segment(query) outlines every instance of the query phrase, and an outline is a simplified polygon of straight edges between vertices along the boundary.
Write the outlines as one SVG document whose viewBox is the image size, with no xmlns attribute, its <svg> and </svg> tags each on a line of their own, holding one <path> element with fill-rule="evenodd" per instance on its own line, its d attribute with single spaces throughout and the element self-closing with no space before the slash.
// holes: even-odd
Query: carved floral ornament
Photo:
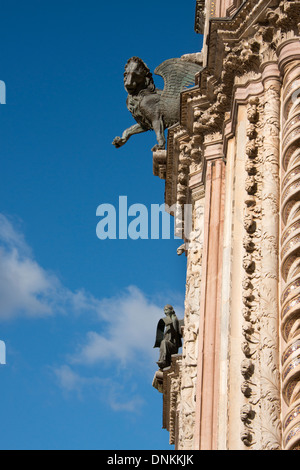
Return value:
<svg viewBox="0 0 300 470">
<path fill-rule="evenodd" d="M 182 103 L 186 103 L 181 114 L 193 113 L 193 128 L 187 133 L 194 138 L 190 142 L 190 155 L 195 156 L 201 161 L 203 157 L 203 143 L 206 136 L 218 135 L 221 128 L 224 132 L 224 123 L 231 112 L 234 100 L 234 94 L 239 82 L 239 77 L 253 76 L 255 80 L 261 80 L 262 74 L 262 65 L 278 61 L 277 51 L 282 43 L 288 39 L 298 37 L 300 24 L 299 1 L 257 1 L 247 0 L 240 8 L 237 14 L 231 20 L 211 20 L 210 34 L 208 38 L 208 45 L 209 49 L 207 66 L 200 74 L 198 78 L 198 87 L 183 93 Z M 247 170 L 249 174 L 248 184 L 252 191 L 255 192 L 255 182 L 250 167 L 254 165 L 249 161 Z M 255 142 L 251 141 L 247 147 L 248 156 L 255 152 Z M 186 131 L 187 126 L 185 117 L 182 122 Z M 253 125 L 248 128 L 249 133 L 253 132 Z M 255 119 L 255 115 L 248 120 Z M 190 111 L 184 111 L 187 107 Z"/>
<path fill-rule="evenodd" d="M 245 234 L 243 240 L 244 253 L 243 260 L 244 278 L 242 284 L 243 312 L 242 335 L 244 339 L 241 344 L 241 348 L 244 356 L 241 366 L 241 391 L 247 403 L 242 406 L 240 413 L 240 418 L 242 423 L 241 440 L 246 447 L 251 447 L 255 442 L 255 430 L 253 423 L 256 418 L 257 413 L 255 410 L 257 403 L 257 380 L 256 375 L 258 371 L 257 361 L 259 353 L 259 330 L 261 326 L 257 319 L 257 305 L 258 301 L 257 292 L 257 281 L 259 281 L 259 255 L 258 250 L 260 246 L 258 229 L 260 224 L 260 211 L 258 210 L 260 203 L 259 192 L 261 191 L 258 178 L 260 166 L 260 160 L 258 157 L 258 146 L 256 141 L 258 133 L 259 109 L 259 99 L 256 97 L 250 99 L 247 108 L 247 116 L 248 120 L 247 131 L 248 139 L 246 145 L 245 170 L 246 170 L 245 189 L 247 195 L 244 205 L 244 217 L 243 222 Z"/>
<path fill-rule="evenodd" d="M 294 37 L 298 32 L 298 24 L 300 20 L 298 2 L 294 1 L 248 0 L 241 5 L 241 2 L 235 2 L 239 9 L 237 14 L 229 20 L 211 20 L 210 33 L 208 37 L 208 62 L 206 68 L 198 75 L 197 86 L 181 93 L 181 118 L 180 123 L 169 130 L 166 164 L 166 172 L 161 173 L 166 179 L 166 202 L 170 206 L 176 203 L 183 204 L 188 202 L 189 194 L 189 185 L 187 175 L 191 172 L 191 168 L 198 169 L 202 174 L 202 182 L 205 178 L 205 162 L 203 158 L 205 143 L 209 144 L 217 140 L 222 141 L 227 119 L 231 114 L 234 101 L 234 94 L 239 84 L 241 78 L 245 77 L 261 83 L 262 71 L 262 65 L 270 61 L 277 62 L 278 58 L 276 52 L 281 43 L 288 37 Z M 249 197 L 256 192 L 255 171 L 251 156 L 255 157 L 256 147 L 255 139 L 249 139 L 247 146 L 247 152 L 249 159 L 247 165 Z M 256 118 L 252 106 L 249 110 L 249 126 L 247 131 L 249 137 L 255 132 L 253 124 Z M 182 181 L 172 182 L 174 175 L 183 173 L 184 177 Z M 178 169 L 173 167 L 178 160 Z M 258 85 L 258 90 L 263 91 Z M 224 143 L 226 147 L 226 138 Z"/>
<path fill-rule="evenodd" d="M 285 34 L 298 34 L 299 13 L 298 2 L 292 1 L 276 2 L 276 7 L 268 8 L 268 5 L 274 5 L 274 1 L 258 1 L 247 0 L 233 19 L 224 21 L 220 20 L 212 20 L 208 42 L 209 51 L 207 68 L 200 74 L 200 90 L 202 97 L 207 97 L 207 101 L 195 109 L 194 114 L 195 120 L 193 132 L 206 134 L 216 131 L 223 127 L 225 112 L 230 111 L 236 77 L 245 75 L 249 71 L 260 73 L 261 64 L 270 59 L 277 60 L 276 49 L 280 44 Z M 197 90 L 190 93 L 195 95 Z M 249 37 L 249 28 L 251 32 Z"/>
</svg>

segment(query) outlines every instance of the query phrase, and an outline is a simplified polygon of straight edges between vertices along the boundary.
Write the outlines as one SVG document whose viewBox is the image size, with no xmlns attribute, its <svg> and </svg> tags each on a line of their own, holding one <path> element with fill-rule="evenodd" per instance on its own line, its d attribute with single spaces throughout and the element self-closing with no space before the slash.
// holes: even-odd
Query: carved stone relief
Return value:
<svg viewBox="0 0 300 470">
<path fill-rule="evenodd" d="M 193 449 L 195 421 L 196 401 L 196 390 L 197 370 L 198 348 L 199 318 L 200 304 L 201 270 L 202 262 L 204 211 L 203 200 L 200 199 L 194 202 L 193 217 L 193 229 L 190 235 L 190 240 L 188 246 L 186 298 L 185 305 L 185 313 L 184 342 L 182 356 L 182 371 L 181 400 L 179 418 L 179 439 L 178 443 L 179 449 L 189 450 Z"/>
<path fill-rule="evenodd" d="M 300 362 L 300 312 L 299 308 L 300 302 L 300 257 L 299 244 L 300 238 L 299 234 L 300 222 L 300 195 L 299 191 L 300 179 L 300 152 L 299 148 L 300 138 L 300 99 L 296 92 L 300 85 L 300 72 L 299 61 L 293 61 L 285 70 L 283 89 L 283 117 L 282 162 L 285 174 L 282 183 L 282 198 L 281 211 L 284 228 L 282 235 L 281 258 L 281 271 L 283 279 L 283 290 L 281 298 L 282 306 L 282 332 L 285 343 L 285 347 L 282 357 L 282 380 L 283 396 L 288 408 L 283 420 L 284 444 L 284 449 L 300 449 L 300 410 L 299 406 L 300 392 L 300 382 L 299 378 Z"/>
<path fill-rule="evenodd" d="M 244 213 L 244 228 L 245 232 L 243 245 L 245 252 L 243 260 L 243 267 L 245 274 L 242 284 L 243 312 L 242 337 L 244 338 L 241 345 L 242 351 L 245 357 L 241 365 L 241 373 L 242 377 L 241 390 L 244 396 L 244 404 L 242 407 L 240 415 L 242 423 L 241 439 L 246 447 L 254 446 L 257 438 L 255 431 L 254 421 L 257 415 L 255 410 L 257 391 L 257 378 L 258 340 L 259 336 L 257 319 L 258 287 L 257 283 L 260 279 L 259 241 L 260 237 L 260 205 L 259 192 L 261 191 L 260 176 L 260 167 L 258 153 L 257 137 L 258 133 L 257 124 L 259 116 L 259 98 L 250 98 L 247 110 L 248 125 L 247 130 L 247 134 L 245 167 L 247 175 L 245 182 L 245 187 L 246 195 Z"/>
</svg>

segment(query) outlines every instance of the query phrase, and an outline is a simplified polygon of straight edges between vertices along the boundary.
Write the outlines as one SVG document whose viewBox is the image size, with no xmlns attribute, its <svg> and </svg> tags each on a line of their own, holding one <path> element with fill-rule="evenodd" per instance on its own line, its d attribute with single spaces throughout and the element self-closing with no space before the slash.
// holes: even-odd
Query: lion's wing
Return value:
<svg viewBox="0 0 300 470">
<path fill-rule="evenodd" d="M 202 70 L 201 66 L 194 63 L 185 61 L 181 59 L 175 58 L 177 59 L 170 59 L 164 62 L 155 69 L 155 74 L 162 77 L 164 79 L 165 85 L 162 96 L 166 98 L 171 100 L 177 97 L 182 91 L 195 83 L 195 75 Z"/>
</svg>

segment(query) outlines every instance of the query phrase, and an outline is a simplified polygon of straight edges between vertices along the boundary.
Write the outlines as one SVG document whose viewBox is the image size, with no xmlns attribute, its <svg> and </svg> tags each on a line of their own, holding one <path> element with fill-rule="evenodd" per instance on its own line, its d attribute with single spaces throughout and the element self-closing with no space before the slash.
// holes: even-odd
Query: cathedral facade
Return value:
<svg viewBox="0 0 300 470">
<path fill-rule="evenodd" d="M 163 395 L 163 426 L 170 432 L 170 443 L 183 450 L 300 450 L 300 33 L 300 0 L 197 0 L 195 26 L 196 32 L 204 35 L 204 47 L 194 58 L 203 65 L 196 77 L 196 85 L 182 92 L 180 122 L 168 130 L 167 150 L 153 151 L 154 174 L 165 180 L 165 201 L 168 207 L 193 205 L 193 225 L 182 249 L 187 257 L 187 278 L 182 353 L 173 355 L 171 366 L 161 372 L 159 388 Z"/>
</svg>

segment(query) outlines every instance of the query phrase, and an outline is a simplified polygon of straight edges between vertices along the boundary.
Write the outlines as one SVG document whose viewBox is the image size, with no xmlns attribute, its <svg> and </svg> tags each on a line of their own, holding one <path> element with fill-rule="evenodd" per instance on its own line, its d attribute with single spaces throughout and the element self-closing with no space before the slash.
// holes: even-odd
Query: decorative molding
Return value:
<svg viewBox="0 0 300 470">
<path fill-rule="evenodd" d="M 232 4 L 227 8 L 226 13 L 226 17 L 231 17 L 234 15 L 244 2 L 246 0 L 234 0 L 230 3 Z"/>
<path fill-rule="evenodd" d="M 178 425 L 177 427 L 180 401 L 181 379 L 181 355 L 172 355 L 172 362 L 170 367 L 163 370 L 163 379 L 162 383 L 163 399 L 163 429 L 166 429 L 169 433 L 169 441 L 170 445 L 177 445 L 178 431 Z"/>
<path fill-rule="evenodd" d="M 279 147 L 280 137 L 281 81 L 277 65 L 274 63 L 266 65 L 263 71 L 264 94 L 263 101 L 264 105 L 263 112 L 262 126 L 260 133 L 263 137 L 261 143 L 262 162 L 261 223 L 261 275 L 260 298 L 260 390 L 261 434 L 261 443 L 260 448 L 264 450 L 280 450 L 282 439 L 281 410 L 280 378 L 279 341 L 278 329 L 279 321 L 279 297 L 278 293 L 279 277 L 279 211 L 280 187 L 279 183 L 280 151 Z"/>
<path fill-rule="evenodd" d="M 195 25 L 195 32 L 199 34 L 203 34 L 204 32 L 205 18 L 205 0 L 196 0 L 196 6 Z"/>
<path fill-rule="evenodd" d="M 245 200 L 244 215 L 243 223 L 245 232 L 243 243 L 244 250 L 243 267 L 245 273 L 242 286 L 243 311 L 242 340 L 241 348 L 245 357 L 241 365 L 241 372 L 242 376 L 241 389 L 244 399 L 247 403 L 243 405 L 240 414 L 242 423 L 241 440 L 246 447 L 252 447 L 257 441 L 257 437 L 255 434 L 255 426 L 253 422 L 257 417 L 257 413 L 253 409 L 253 405 L 256 405 L 257 387 L 257 376 L 258 335 L 257 312 L 256 307 L 258 300 L 257 281 L 259 278 L 259 267 L 257 262 L 257 258 L 259 246 L 258 233 L 258 219 L 261 213 L 258 209 L 260 202 L 258 195 L 258 177 L 259 171 L 257 137 L 258 133 L 259 99 L 256 97 L 249 99 L 247 110 L 248 123 L 247 130 L 248 141 L 246 143 L 246 154 L 245 167 L 247 175 L 245 182 L 245 190 L 247 195 Z"/>
<path fill-rule="evenodd" d="M 283 397 L 288 407 L 284 415 L 283 424 L 284 437 L 283 442 L 285 450 L 300 449 L 300 415 L 299 411 L 300 387 L 300 282 L 300 195 L 299 191 L 300 179 L 300 100 L 298 91 L 300 86 L 300 68 L 299 64 L 300 44 L 299 39 L 292 42 L 286 36 L 284 41 L 279 48 L 279 62 L 283 76 L 283 112 L 282 153 L 283 178 L 281 192 L 281 215 L 284 226 L 281 241 L 281 260 L 282 290 L 281 301 L 282 305 L 281 314 L 281 327 L 285 348 L 282 355 L 282 383 Z"/>
</svg>

